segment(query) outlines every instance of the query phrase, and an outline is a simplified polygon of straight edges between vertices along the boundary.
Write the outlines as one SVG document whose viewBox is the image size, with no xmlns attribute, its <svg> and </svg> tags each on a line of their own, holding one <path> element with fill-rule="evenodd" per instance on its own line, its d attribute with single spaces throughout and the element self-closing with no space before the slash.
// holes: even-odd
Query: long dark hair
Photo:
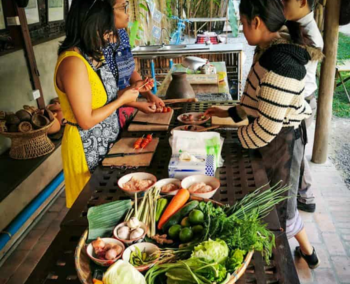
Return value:
<svg viewBox="0 0 350 284">
<path fill-rule="evenodd" d="M 103 39 L 106 33 L 113 33 L 114 36 L 118 35 L 114 25 L 114 16 L 113 9 L 109 2 L 105 0 L 73 0 L 66 22 L 66 37 L 59 47 L 58 54 L 59 54 L 73 47 L 77 47 L 84 53 L 98 62 L 101 62 L 102 52 L 102 48 L 106 46 L 107 42 Z"/>
<path fill-rule="evenodd" d="M 291 21 L 286 21 L 283 12 L 283 5 L 280 0 L 241 0 L 239 8 L 240 10 L 240 14 L 246 16 L 249 24 L 257 16 L 259 16 L 265 24 L 269 31 L 273 32 L 277 32 L 281 29 L 283 25 L 286 25 L 289 31 L 289 33 L 293 42 L 298 44 L 305 45 L 305 42 L 303 37 L 302 30 L 299 23 Z"/>
</svg>

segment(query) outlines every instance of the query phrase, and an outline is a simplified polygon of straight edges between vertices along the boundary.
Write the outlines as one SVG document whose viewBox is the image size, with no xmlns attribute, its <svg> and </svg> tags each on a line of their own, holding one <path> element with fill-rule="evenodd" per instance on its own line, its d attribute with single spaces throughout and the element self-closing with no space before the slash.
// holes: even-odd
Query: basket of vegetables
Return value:
<svg viewBox="0 0 350 284">
<path fill-rule="evenodd" d="M 269 261 L 275 241 L 273 233 L 267 229 L 262 220 L 278 203 L 286 198 L 283 194 L 289 189 L 285 187 L 275 190 L 273 188 L 263 191 L 258 190 L 250 194 L 232 206 L 225 205 L 212 200 L 204 199 L 190 195 L 186 189 L 180 189 L 175 196 L 159 196 L 160 189 L 154 186 L 140 199 L 135 198 L 133 203 L 129 200 L 118 201 L 91 208 L 88 213 L 89 225 L 89 230 L 85 232 L 77 247 L 75 259 L 78 277 L 82 283 L 87 284 L 139 283 L 150 284 L 187 284 L 235 283 L 245 271 L 251 260 L 254 251 L 259 251 Z M 86 252 L 86 246 L 98 238 L 109 237 L 113 235 L 119 241 L 123 242 L 126 248 L 122 255 L 115 255 L 116 261 L 107 268 L 102 266 L 91 260 Z M 131 237 L 135 230 L 147 228 L 143 235 L 130 243 Z M 120 231 L 120 223 L 125 229 Z M 119 227 L 116 231 L 113 227 Z"/>
</svg>

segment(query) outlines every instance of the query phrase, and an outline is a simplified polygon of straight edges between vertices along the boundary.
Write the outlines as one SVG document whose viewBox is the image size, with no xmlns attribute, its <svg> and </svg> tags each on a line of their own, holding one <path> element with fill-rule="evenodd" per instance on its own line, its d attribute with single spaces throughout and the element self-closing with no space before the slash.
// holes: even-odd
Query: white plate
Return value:
<svg viewBox="0 0 350 284">
<path fill-rule="evenodd" d="M 193 131 L 204 129 L 205 127 L 198 125 L 182 125 L 180 126 L 179 126 L 175 128 L 174 127 L 171 131 L 172 136 L 173 135 L 173 131 L 175 130 L 190 131 L 192 132 Z M 187 127 L 192 127 L 192 129 L 190 130 L 186 130 L 185 128 Z"/>
<path fill-rule="evenodd" d="M 185 124 L 189 124 L 198 125 L 203 124 L 210 120 L 210 118 L 208 115 L 207 118 L 204 120 L 198 120 L 200 117 L 204 115 L 204 113 L 192 112 L 190 113 L 185 113 L 178 116 L 177 119 L 181 122 Z M 182 120 L 182 116 L 185 115 L 192 115 L 194 116 L 194 120 L 191 121 L 187 120 L 186 121 Z"/>
</svg>

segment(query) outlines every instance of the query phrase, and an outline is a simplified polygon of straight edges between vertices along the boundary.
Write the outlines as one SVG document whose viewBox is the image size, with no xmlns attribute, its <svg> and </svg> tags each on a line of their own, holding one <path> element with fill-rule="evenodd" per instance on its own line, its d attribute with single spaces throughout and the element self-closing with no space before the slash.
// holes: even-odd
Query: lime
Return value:
<svg viewBox="0 0 350 284">
<path fill-rule="evenodd" d="M 182 219 L 181 224 L 182 227 L 190 227 L 191 225 L 188 217 L 186 217 Z"/>
<path fill-rule="evenodd" d="M 186 243 L 192 240 L 193 236 L 193 233 L 191 228 L 189 227 L 185 227 L 181 229 L 179 236 L 180 240 L 182 243 Z"/>
<path fill-rule="evenodd" d="M 204 221 L 204 215 L 202 211 L 195 209 L 191 211 L 189 215 L 189 220 L 192 225 L 202 224 Z"/>
<path fill-rule="evenodd" d="M 192 227 L 193 234 L 196 236 L 201 236 L 203 234 L 204 228 L 202 225 L 196 225 Z"/>
<path fill-rule="evenodd" d="M 182 225 L 177 224 L 172 226 L 171 226 L 168 231 L 169 238 L 173 239 L 177 239 L 178 238 L 182 227 L 180 226 Z"/>
</svg>

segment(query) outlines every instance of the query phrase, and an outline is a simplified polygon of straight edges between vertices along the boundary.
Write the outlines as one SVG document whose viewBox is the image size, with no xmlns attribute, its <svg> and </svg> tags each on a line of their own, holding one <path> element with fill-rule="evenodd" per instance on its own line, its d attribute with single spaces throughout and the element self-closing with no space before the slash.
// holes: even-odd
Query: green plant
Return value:
<svg viewBox="0 0 350 284">
<path fill-rule="evenodd" d="M 136 20 L 133 22 L 129 23 L 130 35 L 129 39 L 131 48 L 134 48 L 136 40 L 140 40 L 142 39 L 140 36 L 140 32 L 144 32 L 144 30 L 140 24 L 141 23 L 137 20 Z M 142 0 L 138 2 L 138 5 L 140 13 L 138 15 L 140 16 L 140 20 L 143 19 L 145 19 L 145 15 L 142 13 L 145 12 L 147 13 L 149 10 L 147 6 L 147 4 L 145 0 Z"/>
</svg>

